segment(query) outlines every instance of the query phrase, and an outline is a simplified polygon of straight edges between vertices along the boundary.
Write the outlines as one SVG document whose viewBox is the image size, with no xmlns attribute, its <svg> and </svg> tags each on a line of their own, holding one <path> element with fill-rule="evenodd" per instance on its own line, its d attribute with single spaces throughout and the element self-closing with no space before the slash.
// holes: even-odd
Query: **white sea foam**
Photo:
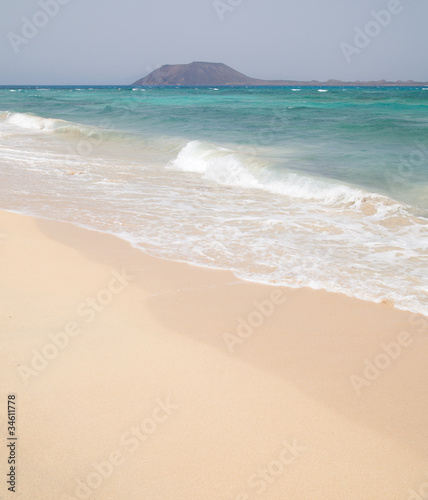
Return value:
<svg viewBox="0 0 428 500">
<path fill-rule="evenodd" d="M 242 161 L 237 153 L 229 149 L 212 145 L 199 141 L 190 141 L 184 147 L 177 156 L 171 163 L 172 166 L 181 170 L 191 172 L 200 173 L 206 178 L 222 184 L 231 185 L 238 185 L 244 187 L 260 187 L 260 183 L 245 167 Z"/>
<path fill-rule="evenodd" d="M 19 113 L 6 111 L 4 112 L 0 111 L 0 123 L 5 131 L 15 132 L 20 131 L 25 132 L 26 131 L 58 134 L 63 134 L 77 137 L 90 138 L 94 142 L 107 141 L 113 139 L 120 139 L 124 137 L 123 133 L 112 130 L 75 123 L 60 119 L 46 118 L 27 113 Z"/>
<path fill-rule="evenodd" d="M 358 209 L 363 203 L 373 202 L 387 214 L 398 209 L 401 205 L 384 196 L 346 185 L 342 183 L 336 183 L 291 172 L 284 172 L 267 168 L 266 164 L 256 158 L 225 148 L 199 141 L 189 141 L 170 164 L 179 170 L 201 174 L 206 179 L 222 184 L 247 188 L 261 189 L 272 193 L 305 200 L 314 200 L 325 205 L 352 206 Z"/>
<path fill-rule="evenodd" d="M 62 120 L 46 118 L 30 114 L 25 113 L 21 113 L 3 112 L 0 111 L 0 122 L 2 121 L 9 124 L 17 126 L 24 129 L 35 130 L 39 130 L 52 131 L 62 126 L 67 125 L 67 122 Z"/>
</svg>

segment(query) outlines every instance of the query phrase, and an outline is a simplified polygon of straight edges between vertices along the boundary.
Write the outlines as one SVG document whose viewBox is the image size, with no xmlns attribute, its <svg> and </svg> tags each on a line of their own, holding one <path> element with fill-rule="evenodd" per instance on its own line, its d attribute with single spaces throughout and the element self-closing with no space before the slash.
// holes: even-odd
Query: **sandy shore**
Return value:
<svg viewBox="0 0 428 500">
<path fill-rule="evenodd" d="M 391 305 L 366 303 L 340 295 L 305 289 L 296 290 L 264 286 L 240 281 L 231 274 L 152 258 L 114 237 L 61 224 L 0 211 L 0 303 L 1 437 L 5 444 L 7 436 L 7 394 L 15 394 L 17 410 L 17 485 L 15 497 L 5 488 L 9 451 L 4 443 L 0 464 L 2 479 L 0 497 L 30 500 L 58 500 L 86 498 L 97 500 L 140 500 L 355 499 L 387 500 L 428 498 L 428 379 L 427 375 L 428 319 L 394 309 Z"/>
</svg>

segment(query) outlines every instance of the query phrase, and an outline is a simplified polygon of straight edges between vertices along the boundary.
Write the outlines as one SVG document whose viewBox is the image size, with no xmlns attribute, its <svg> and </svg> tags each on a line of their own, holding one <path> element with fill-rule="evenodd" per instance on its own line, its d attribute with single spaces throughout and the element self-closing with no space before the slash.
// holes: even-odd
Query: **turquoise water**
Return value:
<svg viewBox="0 0 428 500">
<path fill-rule="evenodd" d="M 399 307 L 428 315 L 428 91 L 421 88 L 193 88 L 157 88 L 125 87 L 85 88 L 0 88 L 0 208 L 71 222 L 116 234 L 153 255 L 230 270 L 247 280 L 298 287 L 311 286 L 378 302 L 387 298 Z"/>
</svg>

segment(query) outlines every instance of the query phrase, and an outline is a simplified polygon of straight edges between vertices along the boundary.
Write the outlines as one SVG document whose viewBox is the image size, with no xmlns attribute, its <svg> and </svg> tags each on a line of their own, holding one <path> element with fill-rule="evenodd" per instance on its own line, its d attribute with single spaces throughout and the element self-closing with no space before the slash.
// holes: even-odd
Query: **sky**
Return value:
<svg viewBox="0 0 428 500">
<path fill-rule="evenodd" d="M 268 0 L 9 0 L 0 3 L 0 85 L 128 85 L 164 64 L 183 64 L 195 61 L 222 62 L 251 77 L 266 79 L 307 80 L 403 80 L 428 81 L 427 23 L 428 15 L 428 0 Z"/>
</svg>

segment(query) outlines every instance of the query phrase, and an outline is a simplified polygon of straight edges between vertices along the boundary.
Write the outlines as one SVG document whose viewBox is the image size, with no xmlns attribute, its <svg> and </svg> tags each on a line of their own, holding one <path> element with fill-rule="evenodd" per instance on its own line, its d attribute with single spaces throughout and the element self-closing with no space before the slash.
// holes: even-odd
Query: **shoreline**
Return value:
<svg viewBox="0 0 428 500">
<path fill-rule="evenodd" d="M 55 223 L 64 224 L 68 224 L 84 231 L 87 231 L 116 238 L 132 248 L 146 256 L 157 260 L 175 263 L 217 272 L 216 271 L 230 273 L 240 282 L 269 287 L 278 288 L 284 288 L 288 290 L 308 290 L 341 296 L 342 295 L 350 299 L 373 304 L 392 306 L 395 310 L 412 315 L 428 318 L 425 314 L 400 307 L 390 299 L 384 299 L 380 301 L 365 299 L 350 295 L 342 291 L 333 291 L 322 288 L 313 288 L 309 286 L 295 286 L 265 282 L 248 279 L 236 275 L 233 270 L 191 262 L 178 259 L 171 259 L 166 257 L 151 255 L 130 240 L 123 237 L 113 232 L 103 230 L 78 224 L 74 222 L 62 221 L 37 215 L 23 213 L 23 212 L 0 208 L 0 213 L 3 212 L 42 220 Z"/>
<path fill-rule="evenodd" d="M 363 301 L 340 294 L 304 288 L 294 289 L 239 280 L 231 272 L 151 257 L 117 236 L 64 223 L 0 210 L 1 293 L 3 346 L 1 357 L 4 402 L 11 393 L 17 394 L 19 448 L 17 481 L 21 498 L 80 498 L 78 493 L 88 492 L 91 499 L 141 500 L 141 492 L 154 499 L 175 500 L 194 498 L 243 500 L 263 493 L 265 499 L 322 497 L 328 499 L 407 498 L 425 482 L 428 468 L 428 436 L 425 419 L 428 409 L 428 382 L 425 377 L 428 346 L 428 319 L 387 305 Z M 266 468 L 268 476 L 257 472 Z"/>
</svg>

